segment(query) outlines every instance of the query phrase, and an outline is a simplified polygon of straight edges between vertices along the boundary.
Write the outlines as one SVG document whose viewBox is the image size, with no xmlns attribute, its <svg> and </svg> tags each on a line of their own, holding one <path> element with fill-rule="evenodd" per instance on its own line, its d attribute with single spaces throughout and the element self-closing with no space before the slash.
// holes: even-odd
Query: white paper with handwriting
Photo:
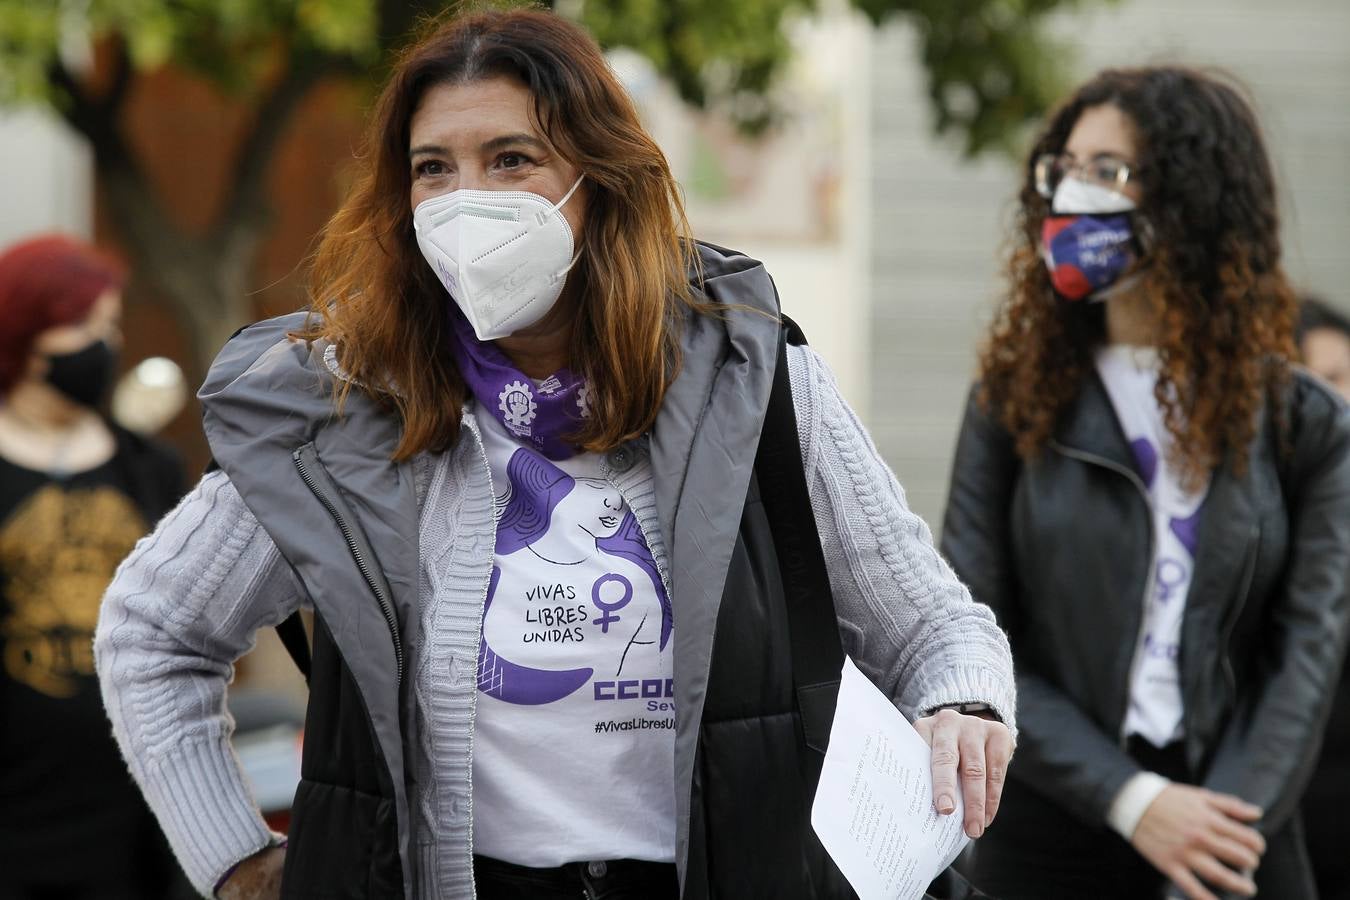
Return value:
<svg viewBox="0 0 1350 900">
<path fill-rule="evenodd" d="M 930 746 L 892 704 L 846 657 L 829 744 L 812 810 L 811 823 L 821 842 L 862 900 L 915 900 L 922 897 L 929 883 L 956 858 L 969 841 L 963 830 L 963 804 L 958 783 L 955 812 L 946 816 L 937 814 L 933 801 Z"/>
</svg>

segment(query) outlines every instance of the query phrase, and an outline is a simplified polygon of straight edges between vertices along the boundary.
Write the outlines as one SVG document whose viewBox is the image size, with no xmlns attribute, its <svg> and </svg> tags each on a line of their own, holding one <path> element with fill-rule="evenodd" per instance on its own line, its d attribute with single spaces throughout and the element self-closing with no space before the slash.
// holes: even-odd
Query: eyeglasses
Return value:
<svg viewBox="0 0 1350 900">
<path fill-rule="evenodd" d="M 1081 163 L 1068 154 L 1045 153 L 1036 159 L 1034 169 L 1036 191 L 1047 199 L 1051 199 L 1062 181 L 1073 174 L 1084 181 L 1121 193 L 1133 175 L 1130 165 L 1120 159 L 1110 156 L 1099 156 Z"/>
</svg>

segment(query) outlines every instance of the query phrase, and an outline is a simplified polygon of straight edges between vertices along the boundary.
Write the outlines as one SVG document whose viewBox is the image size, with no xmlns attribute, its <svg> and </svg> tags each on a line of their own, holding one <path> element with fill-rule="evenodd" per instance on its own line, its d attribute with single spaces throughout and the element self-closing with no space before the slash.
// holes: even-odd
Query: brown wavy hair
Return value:
<svg viewBox="0 0 1350 900">
<path fill-rule="evenodd" d="M 1156 395 L 1173 442 L 1172 460 L 1194 485 L 1228 456 L 1242 472 L 1263 403 L 1274 400 L 1289 377 L 1288 361 L 1295 359 L 1296 298 L 1282 269 L 1276 190 L 1271 165 L 1255 115 L 1238 90 L 1216 76 L 1177 66 L 1105 70 L 1083 86 L 1052 116 L 1027 159 L 1016 228 L 1006 267 L 1010 289 L 999 309 L 981 357 L 981 403 L 1012 435 L 1019 453 L 1030 460 L 1044 448 L 1093 367 L 1093 352 L 1106 339 L 1103 305 L 1065 302 L 1055 297 L 1039 248 L 1041 227 L 1049 206 L 1034 185 L 1034 160 L 1043 153 L 1061 153 L 1079 116 L 1090 108 L 1111 104 L 1133 123 L 1138 155 L 1131 175 L 1142 187 L 1135 232 L 1143 234 L 1140 288 L 1162 328 L 1159 350 L 1161 369 Z"/>
<path fill-rule="evenodd" d="M 636 110 L 593 39 L 578 26 L 541 9 L 479 11 L 445 20 L 401 54 L 375 106 L 352 192 L 323 230 L 310 276 L 311 320 L 295 337 L 336 343 L 342 368 L 370 395 L 397 410 L 404 427 L 394 460 L 452 445 L 459 432 L 461 406 L 470 394 L 448 349 L 451 300 L 417 249 L 410 206 L 409 123 L 424 94 L 433 87 L 505 76 L 518 80 L 533 95 L 535 124 L 559 152 L 586 176 L 589 193 L 578 262 L 567 277 L 581 298 L 569 366 L 591 382 L 590 415 L 573 439 L 586 450 L 608 450 L 649 430 L 679 364 L 680 326 L 689 310 L 702 308 L 688 280 L 697 267 L 694 246 L 675 182 L 662 152 L 641 126 Z M 339 408 L 353 386 L 345 382 L 336 388 Z"/>
</svg>

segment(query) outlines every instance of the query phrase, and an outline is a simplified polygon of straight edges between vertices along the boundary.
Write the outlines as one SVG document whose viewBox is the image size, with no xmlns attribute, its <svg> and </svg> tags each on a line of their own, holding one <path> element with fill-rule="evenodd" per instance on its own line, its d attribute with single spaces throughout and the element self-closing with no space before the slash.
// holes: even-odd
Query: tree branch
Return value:
<svg viewBox="0 0 1350 900">
<path fill-rule="evenodd" d="M 429 0 L 379 0 L 379 22 L 378 26 L 379 44 L 382 50 L 396 49 L 409 39 L 418 23 L 427 17 L 434 15 L 444 9 L 445 3 Z"/>
<path fill-rule="evenodd" d="M 216 239 L 227 245 L 255 229 L 267 213 L 266 192 L 267 169 L 278 145 L 284 136 L 295 109 L 314 86 L 325 76 L 347 72 L 359 72 L 353 60 L 343 57 L 293 50 L 288 65 L 256 112 L 252 131 L 245 137 L 236 160 L 229 201 L 214 227 Z M 390 49 L 405 40 L 420 20 L 444 9 L 444 0 L 378 0 L 378 31 L 381 49 Z"/>
<path fill-rule="evenodd" d="M 270 213 L 267 198 L 267 174 L 276 150 L 292 121 L 296 108 L 323 76 L 340 68 L 337 59 L 315 55 L 293 59 L 256 111 L 252 129 L 244 136 L 235 163 L 227 201 L 211 230 L 215 240 L 228 257 L 240 252 L 246 256 Z"/>
<path fill-rule="evenodd" d="M 119 36 L 112 41 L 114 57 L 113 62 L 114 67 L 110 86 L 101 103 L 109 117 L 115 120 L 127 96 L 134 72 L 134 68 L 124 39 Z"/>
<path fill-rule="evenodd" d="M 60 62 L 55 62 L 48 68 L 48 78 L 51 83 L 61 93 L 61 101 L 56 104 L 56 108 L 68 123 L 92 142 L 103 136 L 108 124 L 106 110 L 99 110 L 82 86 Z"/>
<path fill-rule="evenodd" d="M 161 286 L 181 315 L 211 315 L 210 298 L 195 296 L 201 292 L 189 290 L 183 278 L 174 276 L 186 267 L 200 266 L 203 262 L 201 244 L 183 233 L 157 200 L 150 180 L 121 133 L 117 116 L 127 87 L 116 87 L 115 93 L 124 95 L 115 102 L 93 100 L 79 81 L 59 63 L 48 71 L 50 82 L 64 93 L 66 102 L 59 106 L 63 118 L 88 141 L 93 151 L 100 189 L 130 255 L 134 268 Z M 130 71 L 126 76 L 116 75 L 115 82 L 132 77 Z"/>
<path fill-rule="evenodd" d="M 163 232 L 174 232 L 167 216 L 155 201 L 148 179 L 122 136 L 117 120 L 115 107 L 91 98 L 82 84 L 61 64 L 57 63 L 48 71 L 51 82 L 64 93 L 65 101 L 60 107 L 64 119 L 87 139 L 94 153 L 95 167 L 101 179 L 107 179 L 107 195 L 120 224 L 123 224 L 124 204 L 133 200 L 139 208 L 126 224 L 134 224 L 150 219 L 144 230 L 130 229 L 128 244 L 140 263 L 153 263 L 154 248 Z"/>
</svg>

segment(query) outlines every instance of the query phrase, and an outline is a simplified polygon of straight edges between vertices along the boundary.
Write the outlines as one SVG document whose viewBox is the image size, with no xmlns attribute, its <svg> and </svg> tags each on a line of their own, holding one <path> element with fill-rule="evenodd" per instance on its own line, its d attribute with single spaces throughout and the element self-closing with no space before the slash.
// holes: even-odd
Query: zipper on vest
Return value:
<svg viewBox="0 0 1350 900">
<path fill-rule="evenodd" d="M 391 635 L 396 661 L 396 684 L 400 686 L 404 671 L 404 652 L 396 616 L 391 602 L 370 567 L 359 541 L 326 487 L 319 482 L 308 469 L 304 458 L 305 446 L 293 452 L 293 459 L 298 473 L 307 486 L 328 511 L 341 531 L 350 553 L 362 576 L 374 595 L 383 615 Z"/>
<path fill-rule="evenodd" d="M 1157 551 L 1156 516 L 1150 495 L 1138 474 L 1131 469 L 1104 457 L 1067 447 L 1052 439 L 1049 446 L 1061 455 L 1110 470 L 1125 477 L 1138 491 L 1149 513 L 1148 521 L 1149 533 L 1149 562 L 1144 589 L 1139 606 L 1139 623 L 1121 709 L 1118 739 L 1119 746 L 1124 749 L 1128 746 L 1125 730 L 1134 681 L 1142 661 L 1140 652 L 1145 636 L 1147 624 L 1147 611 L 1156 586 L 1156 557 Z"/>
</svg>

